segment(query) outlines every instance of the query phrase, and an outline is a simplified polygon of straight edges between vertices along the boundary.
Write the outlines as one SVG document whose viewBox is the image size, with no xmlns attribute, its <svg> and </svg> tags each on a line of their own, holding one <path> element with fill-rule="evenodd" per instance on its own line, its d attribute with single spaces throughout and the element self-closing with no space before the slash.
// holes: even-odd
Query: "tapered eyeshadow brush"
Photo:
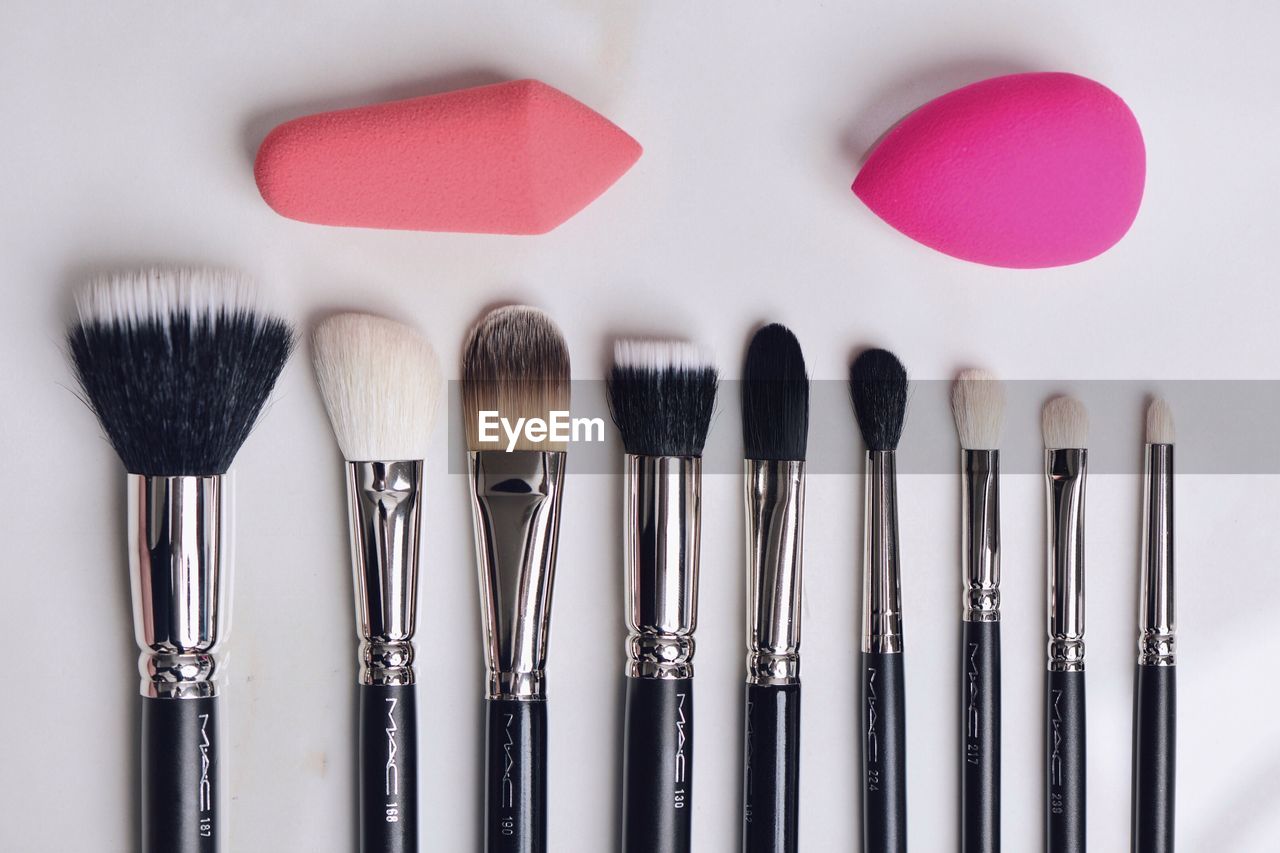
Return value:
<svg viewBox="0 0 1280 853">
<path fill-rule="evenodd" d="M 986 371 L 970 370 L 962 372 L 953 386 L 951 404 L 961 450 L 962 634 L 960 669 L 961 746 L 960 831 L 962 853 L 996 853 L 1000 848 L 1001 692 L 999 446 L 1004 423 L 1005 395 L 1003 383 Z"/>
<path fill-rule="evenodd" d="M 1132 811 L 1132 850 L 1136 853 L 1173 853 L 1175 846 L 1176 669 L 1174 527 L 1174 453 L 1175 431 L 1172 412 L 1165 400 L 1156 399 L 1148 406 L 1144 468 L 1144 503 L 1138 653 L 1135 684 Z"/>
<path fill-rule="evenodd" d="M 624 445 L 624 534 L 626 589 L 627 652 L 622 794 L 623 853 L 690 853 L 693 803 L 694 708 L 693 685 L 694 634 L 696 627 L 701 504 L 701 457 L 715 403 L 718 375 L 708 355 L 688 342 L 618 341 L 607 385 L 610 408 Z"/>
<path fill-rule="evenodd" d="M 418 849 L 418 779 L 417 694 L 413 639 L 415 628 L 424 463 L 444 386 L 435 352 L 413 329 L 394 321 L 367 314 L 337 314 L 318 325 L 312 336 L 315 373 L 345 465 L 359 651 L 358 693 L 359 727 L 357 783 L 360 850 L 364 853 L 411 853 Z"/>
<path fill-rule="evenodd" d="M 231 524 L 229 468 L 255 423 L 291 351 L 294 337 L 289 324 L 256 308 L 251 284 L 233 273 L 203 269 L 152 269 L 95 280 L 77 295 L 78 319 L 66 334 L 70 358 L 83 395 L 127 471 L 128 542 L 135 637 L 141 650 L 141 852 L 146 853 L 214 853 L 221 848 L 222 819 L 219 645 L 230 622 Z"/>
<path fill-rule="evenodd" d="M 1084 853 L 1086 842 L 1086 758 L 1085 645 L 1085 504 L 1087 465 L 1088 414 L 1084 406 L 1074 398 L 1058 397 L 1045 404 L 1042 415 L 1046 473 L 1048 629 L 1045 717 L 1045 824 L 1047 853 Z"/>
<path fill-rule="evenodd" d="M 861 702 L 863 850 L 867 853 L 905 853 L 907 841 L 906 788 L 906 725 L 896 480 L 896 451 L 904 426 L 908 387 L 907 373 L 898 358 L 884 349 L 870 349 L 861 354 L 850 367 L 850 391 L 855 415 L 866 446 L 866 476 L 863 584 Z"/>
<path fill-rule="evenodd" d="M 801 349 L 794 335 L 785 327 L 774 323 L 756 332 L 749 346 L 744 370 L 742 399 L 745 469 L 748 651 L 746 664 L 743 835 L 743 853 L 796 853 L 798 846 L 800 703 L 800 658 L 803 521 L 809 406 L 809 382 Z"/>
<path fill-rule="evenodd" d="M 547 714 L 545 669 L 567 444 L 546 432 L 544 441 L 534 441 L 533 430 L 523 429 L 512 446 L 481 425 L 501 419 L 512 425 L 537 419 L 548 425 L 556 412 L 567 418 L 570 396 L 570 362 L 566 345 L 557 327 L 544 312 L 525 306 L 510 306 L 491 311 L 473 329 L 464 345 L 462 407 L 469 451 L 468 458 L 487 671 L 486 711 L 485 848 L 489 853 L 541 853 L 547 849 Z"/>
</svg>

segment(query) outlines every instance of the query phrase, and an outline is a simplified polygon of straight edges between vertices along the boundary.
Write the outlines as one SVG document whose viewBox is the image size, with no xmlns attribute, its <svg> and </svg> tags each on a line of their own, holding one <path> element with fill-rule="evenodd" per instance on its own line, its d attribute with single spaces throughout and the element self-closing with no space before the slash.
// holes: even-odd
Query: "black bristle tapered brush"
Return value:
<svg viewBox="0 0 1280 853">
<path fill-rule="evenodd" d="M 516 424 L 568 416 L 570 396 L 570 359 L 563 337 L 549 315 L 529 306 L 509 306 L 490 311 L 473 329 L 464 346 L 462 407 L 469 452 L 468 459 L 487 670 L 486 710 L 485 849 L 489 853 L 544 853 L 547 849 L 547 721 L 546 664 L 567 442 L 549 432 L 539 442 L 525 429 L 514 442 L 498 438 L 497 423 Z"/>
<path fill-rule="evenodd" d="M 66 336 L 71 361 L 83 394 L 127 471 L 128 541 L 135 636 L 140 647 L 142 751 L 140 850 L 144 853 L 214 853 L 221 848 L 222 816 L 218 649 L 229 621 L 231 556 L 228 469 L 256 421 L 292 349 L 294 338 L 290 325 L 255 308 L 252 286 L 235 274 L 203 269 L 157 269 L 103 278 L 88 285 L 77 297 L 78 318 Z"/>
<path fill-rule="evenodd" d="M 622 797 L 622 853 L 690 853 L 693 801 L 694 707 L 693 686 L 694 633 L 696 628 L 701 502 L 701 457 L 715 403 L 718 375 L 709 356 L 686 342 L 618 341 L 607 385 L 610 408 L 624 445 L 624 521 L 626 585 L 627 654 Z"/>
<path fill-rule="evenodd" d="M 867 449 L 863 580 L 861 713 L 863 850 L 867 853 L 905 853 L 907 840 L 906 793 L 906 727 L 896 481 L 896 450 L 904 428 L 908 389 L 907 371 L 893 354 L 880 348 L 864 351 L 850 366 L 850 390 L 855 415 Z"/>
<path fill-rule="evenodd" d="M 997 853 L 1000 848 L 1001 684 L 1000 619 L 1000 552 L 999 447 L 1004 424 L 1005 398 L 1003 383 L 986 371 L 972 370 L 962 372 L 952 387 L 952 410 L 961 449 L 962 553 L 962 637 L 960 666 L 961 710 L 960 850 L 964 853 Z"/>
<path fill-rule="evenodd" d="M 312 340 L 316 376 L 345 465 L 357 623 L 360 642 L 358 684 L 359 727 L 357 784 L 360 849 L 362 853 L 412 853 L 418 849 L 418 803 L 417 694 L 413 639 L 415 628 L 424 464 L 444 385 L 434 350 L 409 326 L 381 317 L 347 313 L 328 318 L 315 329 Z"/>
<path fill-rule="evenodd" d="M 789 329 L 774 323 L 757 331 L 749 346 L 743 375 L 742 406 L 745 464 L 745 499 L 748 551 L 747 556 L 748 635 L 743 796 L 743 853 L 795 853 L 798 849 L 801 600 L 805 467 L 809 414 L 809 382 L 800 345 Z"/>
</svg>

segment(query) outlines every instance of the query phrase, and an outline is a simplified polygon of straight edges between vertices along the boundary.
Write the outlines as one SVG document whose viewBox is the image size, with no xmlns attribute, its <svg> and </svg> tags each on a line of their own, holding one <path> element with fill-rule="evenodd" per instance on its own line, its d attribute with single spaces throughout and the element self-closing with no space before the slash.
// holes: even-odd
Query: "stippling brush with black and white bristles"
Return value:
<svg viewBox="0 0 1280 853">
<path fill-rule="evenodd" d="M 317 325 L 312 337 L 314 370 L 337 441 L 345 460 L 358 635 L 360 639 L 358 772 L 360 851 L 409 853 L 418 849 L 416 695 L 413 638 L 415 627 L 424 463 L 444 386 L 435 352 L 417 332 L 401 323 L 375 316 L 348 313 L 334 316 Z"/>
<path fill-rule="evenodd" d="M 689 342 L 624 340 L 617 342 L 607 387 L 610 409 L 624 444 L 624 558 L 627 581 L 626 621 L 628 630 L 623 758 L 623 853 L 690 853 L 693 767 L 693 661 L 697 608 L 702 453 L 715 403 L 718 375 L 709 355 Z"/>
<path fill-rule="evenodd" d="M 1144 501 L 1138 649 L 1135 690 L 1132 798 L 1132 850 L 1136 853 L 1173 853 L 1175 846 L 1176 682 L 1174 458 L 1175 429 L 1172 411 L 1167 402 L 1157 398 L 1148 405 L 1144 457 Z"/>
<path fill-rule="evenodd" d="M 545 312 L 526 306 L 508 306 L 489 312 L 471 332 L 464 346 L 462 410 L 468 441 L 470 479 L 488 676 L 485 841 L 487 853 L 542 853 L 546 850 L 547 792 L 547 721 L 545 671 L 567 440 L 556 425 L 567 424 L 570 395 L 570 359 L 562 334 Z"/>
<path fill-rule="evenodd" d="M 907 837 L 906 806 L 906 728 L 896 480 L 896 451 L 904 426 L 908 392 L 907 371 L 893 354 L 880 348 L 864 351 L 850 366 L 850 391 L 855 415 L 867 449 L 863 579 L 861 715 L 863 780 L 863 850 L 879 853 L 905 853 Z"/>
<path fill-rule="evenodd" d="M 748 347 L 742 385 L 742 408 L 745 460 L 745 502 L 749 544 L 747 557 L 748 635 L 743 801 L 743 853 L 796 853 L 798 846 L 801 600 L 805 465 L 809 417 L 809 381 L 801 348 L 791 330 L 773 323 L 757 331 Z"/>
<path fill-rule="evenodd" d="M 293 347 L 294 335 L 289 324 L 256 308 L 251 284 L 234 273 L 203 269 L 153 269 L 91 281 L 77 296 L 78 319 L 67 331 L 70 360 L 84 396 L 127 471 L 128 543 L 135 635 L 140 647 L 142 746 L 142 852 L 147 853 L 212 853 L 220 848 L 221 818 L 218 646 L 229 623 L 230 551 L 229 486 L 223 478 L 253 427 Z"/>
<path fill-rule="evenodd" d="M 1046 692 L 1044 809 L 1047 853 L 1082 853 L 1085 849 L 1086 788 L 1084 635 L 1085 627 L 1085 505 L 1087 466 L 1088 413 L 1082 403 L 1070 397 L 1057 397 L 1046 403 L 1041 414 L 1045 453 L 1047 512 L 1048 630 Z"/>
<path fill-rule="evenodd" d="M 1006 400 L 1003 383 L 990 372 L 966 369 L 953 384 L 951 404 L 961 451 L 962 612 L 961 699 L 962 716 L 961 737 L 960 837 L 962 853 L 996 853 L 1000 848 L 1000 798 L 1001 712 L 999 448 L 1003 430 Z"/>
</svg>

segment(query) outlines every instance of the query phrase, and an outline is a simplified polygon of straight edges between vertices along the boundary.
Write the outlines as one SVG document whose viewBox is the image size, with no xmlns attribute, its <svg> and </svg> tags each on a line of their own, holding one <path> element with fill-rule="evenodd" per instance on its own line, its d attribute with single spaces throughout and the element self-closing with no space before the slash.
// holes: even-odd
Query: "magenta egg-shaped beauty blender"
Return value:
<svg viewBox="0 0 1280 853">
<path fill-rule="evenodd" d="M 966 86 L 926 103 L 901 121 L 876 146 L 854 181 L 853 192 L 875 213 L 899 231 L 931 248 L 964 260 L 1007 268 L 1044 268 L 1078 263 L 1101 254 L 1123 237 L 1136 217 L 1145 184 L 1145 149 L 1138 122 L 1124 101 L 1104 85 L 1074 74 L 1045 72 L 1001 76 Z"/>
<path fill-rule="evenodd" d="M 386 229 L 509 234 L 540 234 L 554 229 L 594 200 L 626 172 L 642 153 L 640 145 L 612 122 L 561 91 L 535 80 L 520 80 L 306 116 L 280 124 L 262 142 L 255 162 L 255 179 L 263 199 L 280 215 L 311 223 Z"/>
</svg>

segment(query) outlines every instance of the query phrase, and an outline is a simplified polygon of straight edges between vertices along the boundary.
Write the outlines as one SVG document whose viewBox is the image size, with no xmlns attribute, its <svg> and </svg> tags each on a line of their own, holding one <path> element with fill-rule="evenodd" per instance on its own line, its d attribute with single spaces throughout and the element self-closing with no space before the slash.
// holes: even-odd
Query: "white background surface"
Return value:
<svg viewBox="0 0 1280 853">
<path fill-rule="evenodd" d="M 463 333 L 487 305 L 514 299 L 541 305 L 562 321 L 579 379 L 600 377 L 611 337 L 621 332 L 688 334 L 718 350 L 726 378 L 736 378 L 748 330 L 768 318 L 796 329 L 816 379 L 840 379 L 853 347 L 878 342 L 897 350 L 917 378 L 948 378 L 959 365 L 988 364 L 1011 379 L 1276 378 L 1278 261 L 1280 7 L 1267 3 L 1030 4 L 1026 3 L 563 2 L 275 3 L 199 9 L 189 4 L 6 2 L 0 14 L 0 333 L 4 491 L 0 643 L 0 851 L 131 851 L 136 834 L 135 653 L 127 604 L 119 464 L 72 393 L 60 348 L 71 288 L 90 272 L 159 260 L 236 265 L 262 279 L 277 306 L 306 326 L 332 309 L 357 307 L 411 319 L 435 342 L 452 377 Z M 285 373 L 270 412 L 239 456 L 239 559 L 230 665 L 229 851 L 339 851 L 352 849 L 353 624 L 340 465 L 306 360 L 298 357 Z M 269 127 L 298 114 L 524 76 L 540 77 L 598 109 L 643 142 L 644 158 L 598 202 L 549 236 L 523 238 L 335 230 L 280 219 L 259 200 L 250 157 Z M 1072 269 L 1012 273 L 959 263 L 917 246 L 876 220 L 848 191 L 859 157 L 895 119 L 932 96 L 998 72 L 1070 69 L 1105 82 L 1129 100 L 1147 136 L 1150 171 L 1144 207 L 1130 235 L 1108 255 Z M 1280 743 L 1272 649 L 1277 601 L 1276 477 L 1183 477 L 1180 481 L 1180 850 L 1271 851 L 1280 846 Z M 551 850 L 592 853 L 613 849 L 617 832 L 621 594 L 614 477 L 577 476 L 566 491 L 551 664 Z M 464 478 L 448 475 L 444 428 L 432 459 L 421 611 L 424 850 L 473 851 L 479 847 L 481 674 L 477 596 Z M 802 847 L 809 853 L 855 848 L 855 604 L 861 482 L 844 476 L 818 476 L 809 483 Z M 915 851 L 953 850 L 956 821 L 956 480 L 918 474 L 900 484 L 908 637 L 910 832 Z M 1119 475 L 1093 478 L 1089 504 L 1089 838 L 1094 852 L 1127 847 L 1138 480 Z M 742 556 L 739 478 L 720 474 L 706 481 L 699 670 L 695 850 L 722 853 L 738 847 Z M 1040 478 L 1018 475 L 1005 480 L 1005 849 L 1039 849 L 1043 533 Z M 721 417 L 711 443 L 737 442 L 733 418 Z"/>
</svg>

